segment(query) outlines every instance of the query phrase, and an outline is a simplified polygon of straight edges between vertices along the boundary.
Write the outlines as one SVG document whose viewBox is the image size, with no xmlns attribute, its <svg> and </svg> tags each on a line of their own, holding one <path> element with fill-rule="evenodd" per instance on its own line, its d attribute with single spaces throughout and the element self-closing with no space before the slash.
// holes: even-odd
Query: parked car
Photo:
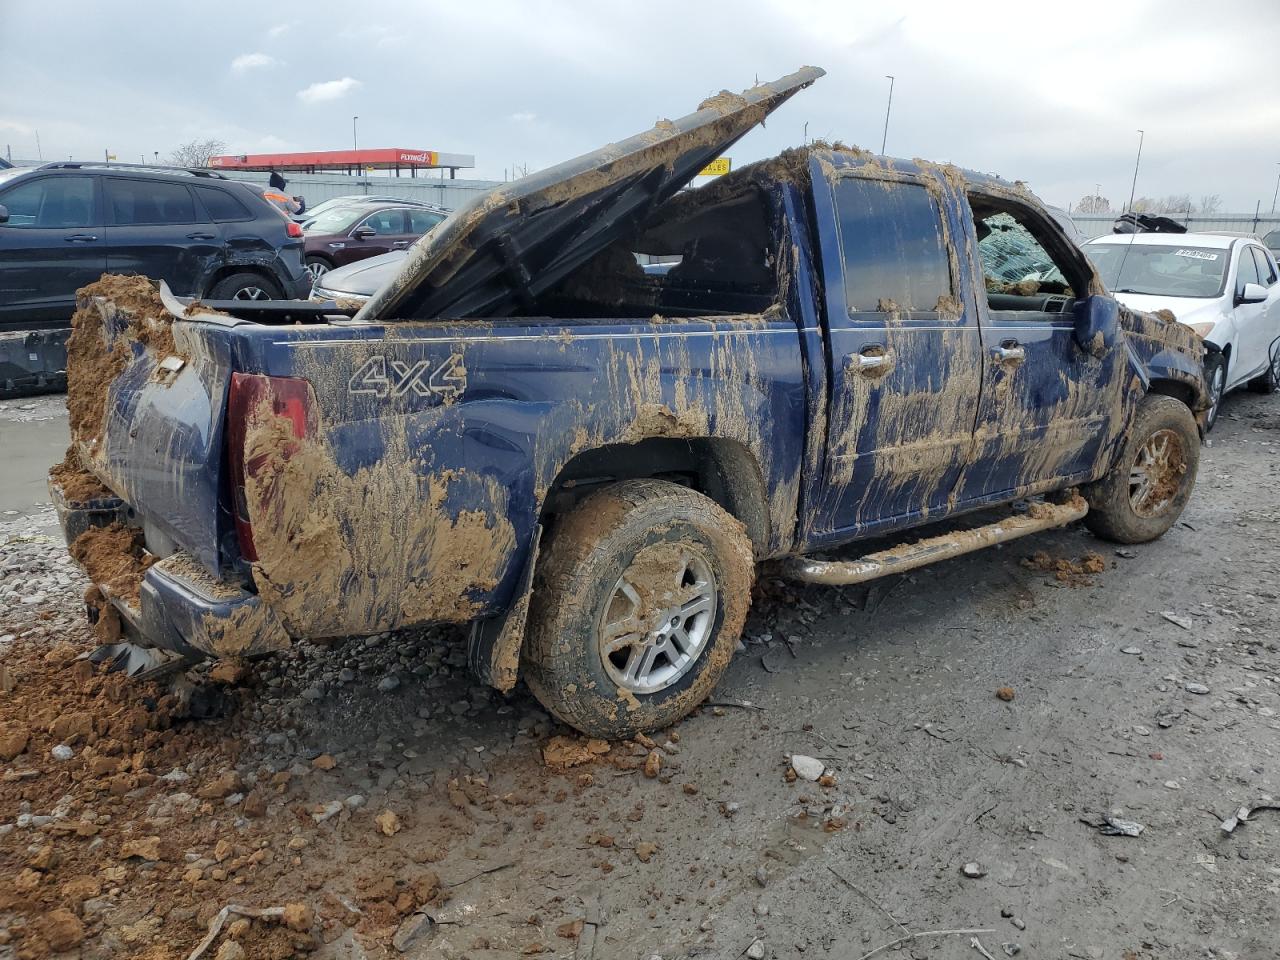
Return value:
<svg viewBox="0 0 1280 960">
<path fill-rule="evenodd" d="M 335 267 L 400 249 L 406 249 L 415 241 L 447 218 L 448 212 L 441 208 L 418 205 L 397 204 L 360 204 L 332 207 L 308 221 L 304 229 L 306 244 L 306 263 L 313 282 Z"/>
<path fill-rule="evenodd" d="M 362 305 L 383 285 L 397 275 L 408 253 L 408 248 L 402 248 L 324 272 L 314 282 L 310 299 L 317 301 L 330 301 Z"/>
<path fill-rule="evenodd" d="M 1268 394 L 1280 387 L 1280 289 L 1275 258 L 1254 238 L 1207 233 L 1106 235 L 1091 240 L 1085 248 L 1105 282 L 1120 302 L 1142 311 L 1169 310 L 1179 321 L 1193 328 L 1206 343 L 1205 374 L 1211 392 L 1206 429 L 1211 429 L 1220 412 L 1222 396 L 1243 385 Z"/>
<path fill-rule="evenodd" d="M 376 195 L 361 195 L 357 194 L 337 197 L 326 200 L 297 214 L 294 218 L 306 226 L 308 221 L 326 211 L 336 207 L 364 204 L 395 204 L 409 206 L 421 206 L 442 210 L 444 209 L 431 202 L 408 198 Z"/>
<path fill-rule="evenodd" d="M 77 455 L 115 494 L 89 503 L 68 503 L 56 478 L 50 487 L 73 552 L 106 589 L 94 609 L 135 648 L 162 648 L 179 657 L 244 656 L 286 649 L 296 638 L 369 634 L 427 621 L 473 622 L 468 657 L 477 674 L 504 691 L 520 677 L 560 719 L 594 736 L 621 737 L 673 723 L 708 696 L 735 652 L 759 560 L 802 582 L 857 583 L 1082 518 L 1099 537 L 1132 544 L 1168 531 L 1192 493 L 1200 450 L 1196 416 L 1208 405 L 1199 340 L 1187 327 L 1125 308 L 1103 292 L 1092 264 L 1020 185 L 947 166 L 814 146 L 744 167 L 694 191 L 680 188 L 822 70 L 807 67 L 781 81 L 714 98 L 692 115 L 508 184 L 474 200 L 416 245 L 350 323 L 322 302 L 287 324 L 206 315 L 168 298 L 185 364 L 152 389 L 158 355 L 140 349 L 97 403 L 113 415 L 74 434 Z M 978 238 L 1011 221 L 1042 249 L 1062 277 L 1025 292 L 988 293 Z M 811 555 L 1044 493 L 1050 498 L 844 561 Z M 660 275 L 640 269 L 635 255 L 668 258 Z M 121 576 L 143 544 L 158 560 Z"/>
<path fill-rule="evenodd" d="M 1270 252 L 1275 260 L 1280 261 L 1280 229 L 1269 232 L 1263 239 L 1263 242 Z"/>
<path fill-rule="evenodd" d="M 269 203 L 239 183 L 205 171 L 98 163 L 63 162 L 0 171 L 0 327 L 31 329 L 66 325 L 75 308 L 76 291 L 106 273 L 137 273 L 166 282 L 175 293 L 213 299 L 255 299 L 305 296 L 311 285 L 304 264 L 302 232 Z"/>
</svg>

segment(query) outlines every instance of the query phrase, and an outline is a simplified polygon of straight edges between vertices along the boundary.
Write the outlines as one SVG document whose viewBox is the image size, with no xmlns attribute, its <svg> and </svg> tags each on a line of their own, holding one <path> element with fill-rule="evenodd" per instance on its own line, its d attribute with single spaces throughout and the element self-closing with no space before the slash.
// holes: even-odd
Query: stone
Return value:
<svg viewBox="0 0 1280 960">
<path fill-rule="evenodd" d="M 1129 655 L 1141 655 L 1143 651 L 1139 648 L 1135 646 L 1128 646 L 1121 649 L 1121 653 Z"/>
<path fill-rule="evenodd" d="M 763 940 L 757 939 L 750 944 L 745 953 L 745 957 L 749 960 L 763 960 L 766 956 L 766 948 Z"/>
<path fill-rule="evenodd" d="M 657 777 L 661 769 L 662 763 L 662 755 L 656 750 L 651 750 L 646 757 L 643 768 L 644 776 L 651 779 Z"/>
<path fill-rule="evenodd" d="M 309 905 L 302 903 L 290 903 L 285 905 L 282 920 L 286 927 L 296 932 L 308 932 L 315 923 L 315 912 Z"/>
<path fill-rule="evenodd" d="M 381 679 L 377 685 L 378 691 L 385 693 L 393 691 L 399 687 L 401 682 L 398 676 L 394 674 L 389 674 Z"/>
<path fill-rule="evenodd" d="M 1205 695 L 1210 692 L 1210 688 L 1204 684 L 1197 682 L 1190 682 L 1184 683 L 1184 689 L 1190 693 L 1200 695 Z"/>
<path fill-rule="evenodd" d="M 85 929 L 82 921 L 66 908 L 59 908 L 51 911 L 38 921 L 38 928 L 52 951 L 58 953 L 72 950 L 81 944 L 85 938 Z"/>
<path fill-rule="evenodd" d="M 246 953 L 243 947 L 239 943 L 232 939 L 228 939 L 223 942 L 219 948 L 215 956 L 215 960 L 246 960 Z"/>
<path fill-rule="evenodd" d="M 825 771 L 825 765 L 821 760 L 803 755 L 792 755 L 790 760 L 791 768 L 798 778 L 812 782 L 818 781 Z"/>
<path fill-rule="evenodd" d="M 196 796 L 201 799 L 222 799 L 241 790 L 243 785 L 240 774 L 232 769 L 222 773 L 212 780 L 208 781 L 196 791 Z"/>
<path fill-rule="evenodd" d="M 398 816 L 393 811 L 385 810 L 375 817 L 375 823 L 379 832 L 388 837 L 393 836 L 402 829 L 402 825 Z"/>
<path fill-rule="evenodd" d="M 21 725 L 9 723 L 0 725 L 0 759 L 7 762 L 13 759 L 25 750 L 30 738 L 29 730 Z"/>
<path fill-rule="evenodd" d="M 962 875 L 968 878 L 975 879 L 984 877 L 988 874 L 986 868 L 978 862 L 972 861 L 964 864 L 961 869 Z"/>
<path fill-rule="evenodd" d="M 55 760 L 62 761 L 66 761 L 71 760 L 74 756 L 74 750 L 69 746 L 65 744 L 57 744 L 51 750 L 51 755 Z"/>
<path fill-rule="evenodd" d="M 407 917 L 399 926 L 392 938 L 392 945 L 399 953 L 406 953 L 414 943 L 422 940 L 432 934 L 435 921 L 425 913 L 414 913 Z"/>
</svg>

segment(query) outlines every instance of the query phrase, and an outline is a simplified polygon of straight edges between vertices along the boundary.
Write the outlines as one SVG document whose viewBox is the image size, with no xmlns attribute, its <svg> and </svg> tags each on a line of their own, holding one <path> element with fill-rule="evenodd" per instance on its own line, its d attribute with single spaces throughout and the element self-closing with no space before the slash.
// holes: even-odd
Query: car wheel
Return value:
<svg viewBox="0 0 1280 960">
<path fill-rule="evenodd" d="M 213 300 L 235 300 L 260 301 L 281 299 L 282 295 L 278 287 L 271 281 L 255 273 L 243 272 L 230 275 L 215 284 L 208 297 Z"/>
<path fill-rule="evenodd" d="M 306 269 L 312 280 L 313 285 L 322 276 L 332 269 L 332 265 L 325 258 L 317 256 L 313 256 L 306 259 Z"/>
<path fill-rule="evenodd" d="M 1082 492 L 1090 507 L 1084 523 L 1098 536 L 1118 543 L 1141 543 L 1159 538 L 1176 522 L 1191 495 L 1198 467 L 1200 441 L 1194 417 L 1185 403 L 1164 395 L 1149 395 L 1142 400 L 1126 439 L 1121 458 L 1105 476 L 1084 488 Z"/>
<path fill-rule="evenodd" d="M 1280 389 L 1280 341 L 1269 345 L 1270 362 L 1266 371 L 1260 376 L 1248 382 L 1250 389 L 1260 394 L 1271 394 Z"/>
<path fill-rule="evenodd" d="M 1208 433 L 1215 425 L 1220 412 L 1224 391 L 1227 368 L 1227 360 L 1222 354 L 1216 354 L 1206 359 L 1204 367 L 1204 374 L 1208 387 L 1210 405 L 1206 412 L 1205 432 Z"/>
<path fill-rule="evenodd" d="M 676 484 L 654 480 L 632 480 L 614 484 L 587 497 L 553 528 L 539 561 L 522 658 L 523 678 L 540 702 L 560 720 L 591 736 L 614 740 L 666 726 L 686 715 L 707 697 L 723 673 L 735 649 L 746 616 L 754 574 L 752 547 L 743 525 L 707 497 Z"/>
</svg>

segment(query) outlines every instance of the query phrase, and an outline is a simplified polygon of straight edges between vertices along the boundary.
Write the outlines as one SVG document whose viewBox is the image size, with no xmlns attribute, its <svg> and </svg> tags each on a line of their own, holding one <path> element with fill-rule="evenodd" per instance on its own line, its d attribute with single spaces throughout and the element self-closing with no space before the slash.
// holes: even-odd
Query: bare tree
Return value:
<svg viewBox="0 0 1280 960">
<path fill-rule="evenodd" d="M 1198 213 L 1202 215 L 1211 215 L 1218 212 L 1221 207 L 1221 200 L 1220 195 L 1216 194 L 1210 195 L 1202 195 L 1199 202 Z"/>
<path fill-rule="evenodd" d="M 1079 202 L 1076 207 L 1076 212 L 1083 214 L 1106 214 L 1111 212 L 1111 206 L 1108 198 L 1100 195 L 1085 195 Z"/>
<path fill-rule="evenodd" d="M 193 140 L 179 146 L 169 154 L 169 162 L 175 166 L 194 167 L 207 167 L 212 157 L 224 153 L 226 149 L 226 143 L 220 139 L 210 138 L 202 140 Z"/>
</svg>

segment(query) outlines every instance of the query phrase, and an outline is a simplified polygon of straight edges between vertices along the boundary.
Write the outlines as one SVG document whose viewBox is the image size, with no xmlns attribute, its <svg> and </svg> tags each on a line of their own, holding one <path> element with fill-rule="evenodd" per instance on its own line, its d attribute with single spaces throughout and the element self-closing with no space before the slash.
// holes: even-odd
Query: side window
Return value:
<svg viewBox="0 0 1280 960">
<path fill-rule="evenodd" d="M 1072 283 L 1066 274 L 1077 269 L 1066 259 L 1051 252 L 1053 244 L 1046 225 L 1040 222 L 1026 209 L 994 198 L 970 195 L 969 200 L 973 213 L 978 252 L 989 309 L 993 311 L 1026 311 L 1044 313 L 1061 313 L 1074 295 Z M 1086 278 L 1076 278 L 1082 289 Z"/>
<path fill-rule="evenodd" d="M 1247 247 L 1240 249 L 1235 290 L 1237 296 L 1242 295 L 1245 283 L 1261 283 L 1257 267 Z"/>
<path fill-rule="evenodd" d="M 108 209 L 115 225 L 145 225 L 186 224 L 200 222 L 204 217 L 197 218 L 191 194 L 185 185 L 164 182 L 105 178 L 105 185 Z"/>
<path fill-rule="evenodd" d="M 1264 286 L 1272 286 L 1277 280 L 1276 269 L 1266 251 L 1259 247 L 1251 246 L 1258 273 Z"/>
<path fill-rule="evenodd" d="M 443 215 L 427 210 L 416 209 L 407 211 L 410 223 L 409 232 L 415 234 L 424 234 L 444 220 Z"/>
<path fill-rule="evenodd" d="M 374 213 L 365 218 L 361 225 L 373 228 L 378 235 L 396 234 L 404 233 L 402 212 L 398 210 L 382 210 Z"/>
<path fill-rule="evenodd" d="M 209 216 L 216 222 L 221 222 L 252 219 L 252 215 L 242 203 L 227 192 L 217 188 L 199 186 L 194 188 Z"/>
<path fill-rule="evenodd" d="M 916 312 L 937 312 L 940 302 L 952 295 L 952 279 L 939 208 L 932 195 L 922 185 L 847 177 L 837 181 L 834 192 L 845 271 L 845 300 L 849 312 L 906 310 Z"/>
<path fill-rule="evenodd" d="M 20 184 L 0 196 L 0 201 L 9 210 L 9 221 L 2 226 L 24 228 L 82 228 L 94 225 L 94 185 L 92 176 L 67 176 L 63 177 L 46 177 Z"/>
</svg>

